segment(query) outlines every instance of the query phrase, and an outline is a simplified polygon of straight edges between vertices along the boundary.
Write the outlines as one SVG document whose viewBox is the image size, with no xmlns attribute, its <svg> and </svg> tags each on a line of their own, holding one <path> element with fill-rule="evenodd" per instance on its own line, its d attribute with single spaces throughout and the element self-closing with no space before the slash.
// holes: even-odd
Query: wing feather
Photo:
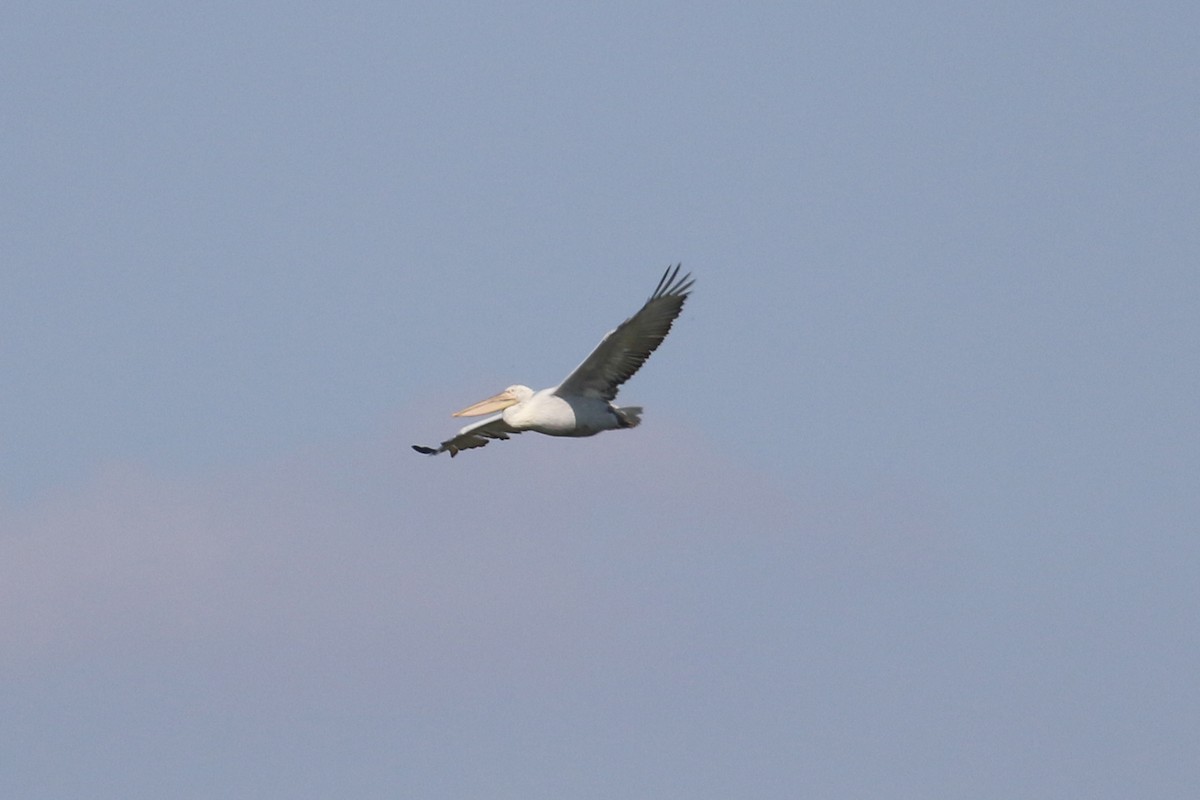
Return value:
<svg viewBox="0 0 1200 800">
<path fill-rule="evenodd" d="M 680 313 L 694 282 L 689 273 L 679 278 L 680 264 L 666 270 L 654 292 L 639 311 L 607 334 L 593 351 L 556 389 L 557 396 L 578 395 L 598 397 L 610 402 L 615 399 L 619 387 L 637 372 L 670 331 L 673 323 Z"/>
<path fill-rule="evenodd" d="M 445 441 L 437 448 L 413 445 L 413 449 L 423 454 L 434 455 L 448 451 L 453 458 L 459 451 L 486 446 L 493 439 L 507 440 L 510 435 L 521 433 L 504 421 L 502 413 L 497 413 L 463 428 L 453 437 Z"/>
</svg>

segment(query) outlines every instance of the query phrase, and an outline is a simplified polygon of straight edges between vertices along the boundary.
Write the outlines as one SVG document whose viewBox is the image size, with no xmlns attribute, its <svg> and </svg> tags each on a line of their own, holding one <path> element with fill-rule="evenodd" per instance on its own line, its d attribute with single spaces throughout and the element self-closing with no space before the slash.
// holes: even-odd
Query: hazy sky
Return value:
<svg viewBox="0 0 1200 800">
<path fill-rule="evenodd" d="M 8 2 L 0 13 L 2 266 L 0 281 L 0 793 L 7 798 L 186 798 L 1192 798 L 1200 796 L 1200 65 L 1195 3 L 603 4 L 72 4 Z M 449 459 L 412 453 L 458 428 L 448 413 L 511 384 L 554 385 L 681 260 L 698 284 L 669 340 L 620 396 L 647 409 L 641 428 L 575 441 L 528 435 Z"/>
</svg>

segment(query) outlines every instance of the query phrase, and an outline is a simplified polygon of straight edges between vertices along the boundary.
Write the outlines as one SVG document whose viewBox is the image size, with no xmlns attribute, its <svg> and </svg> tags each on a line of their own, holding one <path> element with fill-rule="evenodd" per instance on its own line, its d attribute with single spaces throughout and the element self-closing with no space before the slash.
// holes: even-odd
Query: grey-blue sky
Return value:
<svg viewBox="0 0 1200 800">
<path fill-rule="evenodd" d="M 427 796 L 923 796 L 1192 796 L 1196 788 L 1196 525 L 1200 443 L 1195 422 L 1200 186 L 1197 12 L 1188 4 L 930 5 L 507 7 L 375 4 L 329 12 L 250 3 L 172 12 L 149 4 L 97 9 L 9 4 L 2 30 L 5 268 L 0 278 L 6 683 L 5 780 L 21 796 L 162 794 L 326 796 L 336 787 Z M 648 293 L 662 266 L 681 259 L 701 280 L 675 333 L 621 397 L 647 406 L 646 427 L 578 443 L 523 438 L 455 459 L 421 460 L 405 450 L 454 428 L 445 412 L 514 381 L 553 384 Z"/>
</svg>

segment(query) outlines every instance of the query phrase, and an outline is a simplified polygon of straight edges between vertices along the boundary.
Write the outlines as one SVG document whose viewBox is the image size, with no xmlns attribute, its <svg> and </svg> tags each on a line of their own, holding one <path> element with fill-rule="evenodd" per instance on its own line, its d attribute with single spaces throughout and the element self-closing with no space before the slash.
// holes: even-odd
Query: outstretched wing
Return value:
<svg viewBox="0 0 1200 800">
<path fill-rule="evenodd" d="M 437 448 L 415 445 L 411 446 L 418 452 L 429 455 L 434 455 L 448 451 L 453 458 L 459 451 L 485 446 L 492 439 L 508 439 L 510 435 L 522 432 L 504 422 L 502 413 L 498 413 L 463 428 L 453 437 L 445 441 Z"/>
<path fill-rule="evenodd" d="M 575 395 L 598 397 L 610 402 L 614 400 L 619 386 L 632 377 L 668 334 L 674 321 L 680 313 L 694 282 L 689 273 L 679 278 L 680 264 L 666 270 L 655 291 L 638 312 L 608 333 L 594 350 L 554 391 L 558 396 Z"/>
</svg>

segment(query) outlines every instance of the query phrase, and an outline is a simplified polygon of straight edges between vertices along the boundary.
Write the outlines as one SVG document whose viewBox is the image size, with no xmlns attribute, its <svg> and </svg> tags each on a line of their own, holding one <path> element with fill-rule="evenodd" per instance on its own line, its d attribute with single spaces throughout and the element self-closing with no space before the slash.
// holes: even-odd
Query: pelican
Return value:
<svg viewBox="0 0 1200 800">
<path fill-rule="evenodd" d="M 417 452 L 430 455 L 449 452 L 452 458 L 460 451 L 484 446 L 494 439 L 506 440 L 511 436 L 528 430 L 554 436 L 587 437 L 607 430 L 633 428 L 640 424 L 643 408 L 634 406 L 618 407 L 612 403 L 620 386 L 633 376 L 665 338 L 679 314 L 694 282 L 689 273 L 679 278 L 680 264 L 665 271 L 656 289 L 639 311 L 606 335 L 588 357 L 556 387 L 536 391 L 524 385 L 513 385 L 495 395 L 454 413 L 453 417 L 467 417 L 491 414 L 487 418 L 465 427 L 437 448 L 413 445 Z"/>
</svg>

